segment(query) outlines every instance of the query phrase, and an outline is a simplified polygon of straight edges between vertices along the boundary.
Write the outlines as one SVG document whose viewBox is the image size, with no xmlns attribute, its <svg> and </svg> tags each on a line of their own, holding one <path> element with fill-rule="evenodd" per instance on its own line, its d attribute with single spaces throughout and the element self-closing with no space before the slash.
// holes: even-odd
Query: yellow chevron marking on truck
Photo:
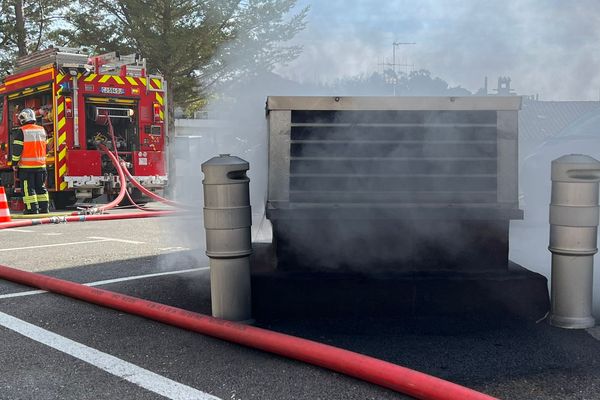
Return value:
<svg viewBox="0 0 600 400">
<path fill-rule="evenodd" d="M 62 101 L 57 107 L 57 114 L 60 115 L 64 110 L 64 104 Z"/>
<path fill-rule="evenodd" d="M 67 167 L 66 164 L 65 164 L 61 166 L 59 170 L 59 176 L 63 176 L 66 172 Z"/>
<path fill-rule="evenodd" d="M 117 76 L 113 76 L 113 78 L 118 84 L 123 85 L 124 83 L 123 79 L 121 77 Z"/>
<path fill-rule="evenodd" d="M 138 82 L 134 78 L 130 77 L 126 77 L 127 80 L 130 84 L 134 86 L 138 86 Z"/>
<path fill-rule="evenodd" d="M 66 147 L 62 149 L 59 154 L 58 157 L 59 162 L 63 160 L 65 158 L 67 150 L 67 148 Z"/>
<path fill-rule="evenodd" d="M 86 82 L 93 82 L 97 76 L 97 74 L 93 73 L 91 74 L 83 80 Z"/>
<path fill-rule="evenodd" d="M 66 140 L 66 132 L 63 132 L 59 137 L 57 143 L 57 145 L 59 145 L 65 142 Z"/>
<path fill-rule="evenodd" d="M 58 130 L 59 130 L 66 124 L 66 120 L 64 117 L 62 118 L 58 121 Z"/>
<path fill-rule="evenodd" d="M 159 79 L 152 79 L 152 82 L 157 89 L 161 89 L 161 80 Z"/>
<path fill-rule="evenodd" d="M 140 78 L 139 79 L 142 84 L 142 85 L 146 86 L 147 82 L 146 78 L 142 78 L 144 77 Z"/>
<path fill-rule="evenodd" d="M 100 83 L 104 83 L 108 81 L 111 77 L 111 75 L 103 75 L 99 80 Z"/>
<path fill-rule="evenodd" d="M 161 110 L 159 114 L 160 114 L 160 119 L 163 120 L 164 120 L 164 112 Z"/>
<path fill-rule="evenodd" d="M 157 102 L 161 105 L 165 104 L 164 103 L 163 97 L 158 93 L 156 93 L 155 97 Z"/>
<path fill-rule="evenodd" d="M 61 182 L 60 186 L 60 190 L 65 190 L 68 186 L 67 182 Z"/>
</svg>

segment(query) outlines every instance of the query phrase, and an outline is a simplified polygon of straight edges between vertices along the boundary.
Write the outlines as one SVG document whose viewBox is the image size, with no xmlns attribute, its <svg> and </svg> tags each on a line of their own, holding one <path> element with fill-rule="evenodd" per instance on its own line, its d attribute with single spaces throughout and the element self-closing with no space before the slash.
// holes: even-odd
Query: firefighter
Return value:
<svg viewBox="0 0 600 400">
<path fill-rule="evenodd" d="M 20 129 L 17 129 L 12 142 L 12 157 L 13 169 L 18 172 L 24 202 L 26 207 L 24 214 L 49 213 L 49 196 L 45 184 L 47 176 L 46 165 L 47 138 L 45 129 L 41 126 L 37 125 L 34 111 L 28 108 L 24 108 L 18 115 L 18 120 L 21 125 Z"/>
</svg>

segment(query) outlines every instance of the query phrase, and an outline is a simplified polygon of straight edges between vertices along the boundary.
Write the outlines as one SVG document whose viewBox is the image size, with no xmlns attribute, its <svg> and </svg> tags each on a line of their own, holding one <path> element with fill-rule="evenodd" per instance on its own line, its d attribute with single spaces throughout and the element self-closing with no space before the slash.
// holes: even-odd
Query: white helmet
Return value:
<svg viewBox="0 0 600 400">
<path fill-rule="evenodd" d="M 36 119 L 35 114 L 33 110 L 29 108 L 24 108 L 18 115 L 18 119 L 21 125 L 23 125 L 27 123 L 35 123 Z"/>
</svg>

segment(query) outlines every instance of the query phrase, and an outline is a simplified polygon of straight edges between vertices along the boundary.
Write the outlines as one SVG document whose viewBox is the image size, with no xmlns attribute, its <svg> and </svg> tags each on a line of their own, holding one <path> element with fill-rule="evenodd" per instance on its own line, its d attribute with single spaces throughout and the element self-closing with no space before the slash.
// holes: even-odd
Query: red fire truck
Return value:
<svg viewBox="0 0 600 400">
<path fill-rule="evenodd" d="M 18 59 L 14 73 L 0 82 L 0 179 L 11 197 L 18 192 L 11 162 L 11 145 L 13 132 L 18 126 L 17 115 L 24 107 L 36 111 L 37 123 L 46 129 L 49 141 L 47 162 L 48 176 L 47 186 L 58 209 L 79 201 L 83 202 L 106 193 L 109 197 L 117 193 L 121 183 L 114 165 L 95 145 L 100 142 L 111 144 L 107 121 L 109 117 L 114 129 L 117 151 L 134 177 L 145 187 L 154 191 L 162 191 L 167 182 L 165 141 L 167 125 L 165 121 L 166 83 L 161 76 L 148 74 L 145 60 L 133 55 L 122 56 L 114 52 L 97 56 L 88 56 L 83 49 L 51 48 Z"/>
</svg>

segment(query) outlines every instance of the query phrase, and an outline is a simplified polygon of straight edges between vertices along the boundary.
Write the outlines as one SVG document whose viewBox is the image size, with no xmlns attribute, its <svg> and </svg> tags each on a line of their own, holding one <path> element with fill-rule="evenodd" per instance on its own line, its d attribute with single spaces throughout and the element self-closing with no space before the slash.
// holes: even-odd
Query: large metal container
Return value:
<svg viewBox="0 0 600 400">
<path fill-rule="evenodd" d="M 359 269 L 387 268 L 415 270 L 459 270 L 506 269 L 508 262 L 508 228 L 510 219 L 522 219 L 522 211 L 518 209 L 517 156 L 519 97 L 269 97 L 266 102 L 269 127 L 269 176 L 267 214 L 273 225 L 279 265 L 284 268 L 329 267 Z"/>
</svg>

